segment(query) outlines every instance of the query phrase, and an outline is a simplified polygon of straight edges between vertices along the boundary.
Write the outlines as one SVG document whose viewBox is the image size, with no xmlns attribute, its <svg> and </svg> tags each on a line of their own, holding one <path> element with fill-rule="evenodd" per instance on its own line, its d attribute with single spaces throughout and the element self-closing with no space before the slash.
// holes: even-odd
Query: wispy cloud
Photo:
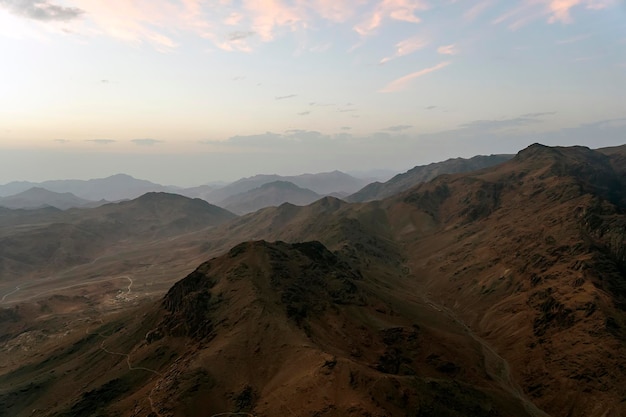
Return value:
<svg viewBox="0 0 626 417">
<path fill-rule="evenodd" d="M 524 114 L 520 116 L 512 118 L 507 118 L 492 120 L 477 120 L 466 123 L 459 126 L 459 131 L 466 131 L 474 133 L 500 133 L 504 131 L 514 130 L 518 128 L 530 125 L 543 123 L 545 117 L 557 114 L 554 112 L 539 112 L 535 113 Z"/>
<path fill-rule="evenodd" d="M 607 8 L 615 4 L 617 0 L 523 0 L 513 8 L 497 17 L 492 23 L 497 24 L 506 23 L 511 30 L 516 30 L 538 19 L 545 19 L 549 23 L 557 23 L 568 24 L 574 22 L 571 13 L 572 9 L 579 7 L 584 7 L 589 10 L 598 10 Z"/>
<path fill-rule="evenodd" d="M 290 31 L 294 31 L 306 24 L 306 14 L 304 10 L 293 5 L 289 5 L 279 0 L 242 0 L 244 13 L 249 17 L 250 25 L 263 41 L 270 41 L 274 39 L 277 28 L 285 28 Z"/>
<path fill-rule="evenodd" d="M 394 125 L 396 126 L 391 126 L 384 129 L 382 130 L 396 132 L 403 131 L 407 130 L 413 127 L 412 125 Z"/>
<path fill-rule="evenodd" d="M 231 41 L 236 41 L 245 39 L 253 36 L 257 33 L 253 31 L 236 31 L 228 34 L 228 40 Z"/>
<path fill-rule="evenodd" d="M 362 36 L 366 36 L 370 34 L 380 27 L 384 19 L 389 19 L 413 23 L 418 23 L 422 20 L 415 14 L 419 11 L 429 10 L 429 4 L 423 0 L 382 0 L 377 3 L 373 10 L 369 13 L 368 17 L 354 27 L 355 31 Z"/>
<path fill-rule="evenodd" d="M 395 53 L 388 57 L 383 58 L 380 62 L 380 64 L 383 64 L 397 58 L 411 54 L 423 48 L 429 44 L 428 40 L 420 36 L 415 36 L 397 43 L 395 46 Z"/>
<path fill-rule="evenodd" d="M 301 116 L 305 116 L 310 114 L 312 112 L 310 111 L 305 111 L 297 113 L 297 115 Z"/>
<path fill-rule="evenodd" d="M 130 141 L 134 143 L 135 144 L 141 146 L 153 146 L 155 145 L 163 142 L 162 140 L 158 140 L 149 138 L 143 138 L 141 139 L 134 139 Z"/>
<path fill-rule="evenodd" d="M 492 0 L 484 0 L 476 3 L 469 9 L 465 12 L 463 16 L 465 20 L 469 21 L 473 21 L 478 17 L 495 2 Z"/>
<path fill-rule="evenodd" d="M 106 145 L 111 144 L 116 142 L 116 140 L 108 139 L 90 139 L 85 141 L 90 142 L 100 145 Z"/>
<path fill-rule="evenodd" d="M 297 97 L 297 94 L 289 94 L 291 95 L 277 96 L 276 95 L 275 100 L 282 100 L 289 99 Z"/>
<path fill-rule="evenodd" d="M 459 53 L 459 51 L 455 44 L 452 44 L 448 45 L 440 46 L 437 50 L 438 53 L 444 55 L 455 55 Z"/>
<path fill-rule="evenodd" d="M 70 142 L 69 140 L 63 139 L 54 139 L 54 142 L 61 144 L 65 144 Z"/>
<path fill-rule="evenodd" d="M 82 37 L 107 36 L 135 45 L 149 45 L 161 52 L 171 52 L 191 34 L 212 43 L 216 48 L 228 51 L 251 52 L 261 44 L 295 32 L 303 33 L 333 24 L 344 24 L 357 32 L 362 38 L 356 47 L 363 44 L 366 37 L 375 33 L 387 22 L 420 23 L 423 13 L 436 3 L 426 0 L 249 0 L 220 0 L 213 2 L 200 0 L 0 0 L 0 7 L 15 15 L 44 22 L 62 22 L 66 33 Z M 618 4 L 618 0 L 517 0 L 509 3 L 509 9 L 494 19 L 493 23 L 506 25 L 512 29 L 517 29 L 537 19 L 544 19 L 551 23 L 571 23 L 574 9 L 598 10 Z M 424 47 L 426 40 L 415 36 L 398 43 L 393 54 L 382 59 L 382 63 L 414 52 Z M 496 4 L 498 0 L 478 0 L 471 2 L 460 18 L 470 21 L 476 19 Z M 326 41 L 302 49 L 301 52 L 322 52 L 328 50 L 333 43 Z M 449 1 L 438 7 L 461 2 Z M 48 35 L 42 31 L 39 37 L 43 39 Z"/>
<path fill-rule="evenodd" d="M 66 7 L 54 4 L 47 0 L 0 0 L 0 7 L 4 8 L 17 15 L 36 20 L 43 21 L 70 21 L 80 17 L 85 13 L 82 9 L 75 7 Z"/>
<path fill-rule="evenodd" d="M 334 103 L 326 103 L 312 102 L 307 103 L 311 106 L 320 107 L 328 107 L 333 106 L 336 104 Z"/>
<path fill-rule="evenodd" d="M 308 2 L 318 15 L 327 20 L 334 22 L 344 22 L 351 18 L 355 15 L 357 9 L 366 3 L 366 0 L 313 0 L 315 1 Z"/>
<path fill-rule="evenodd" d="M 442 62 L 432 67 L 420 70 L 409 74 L 397 79 L 386 85 L 386 86 L 378 91 L 382 93 L 394 92 L 402 90 L 406 88 L 410 83 L 414 79 L 442 69 L 448 66 L 452 62 L 446 61 L 447 62 Z"/>
</svg>

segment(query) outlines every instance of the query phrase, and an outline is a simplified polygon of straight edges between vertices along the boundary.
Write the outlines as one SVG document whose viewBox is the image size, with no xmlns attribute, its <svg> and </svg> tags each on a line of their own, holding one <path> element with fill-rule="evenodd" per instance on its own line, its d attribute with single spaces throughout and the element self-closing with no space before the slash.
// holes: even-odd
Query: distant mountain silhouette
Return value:
<svg viewBox="0 0 626 417">
<path fill-rule="evenodd" d="M 318 194 L 310 190 L 299 187 L 291 182 L 283 181 L 274 181 L 263 185 L 255 189 L 231 196 L 222 201 L 221 205 L 228 210 L 237 214 L 245 214 L 256 211 L 262 208 L 273 206 L 278 206 L 284 203 L 289 203 L 297 205 L 307 205 L 322 197 Z"/>
<path fill-rule="evenodd" d="M 332 172 L 313 174 L 304 174 L 296 176 L 262 175 L 258 175 L 247 178 L 243 178 L 228 185 L 209 193 L 206 198 L 211 203 L 220 205 L 224 205 L 223 201 L 227 198 L 244 192 L 249 191 L 271 182 L 280 181 L 291 182 L 299 187 L 308 189 L 320 195 L 342 192 L 351 193 L 363 187 L 368 181 L 355 178 L 339 171 Z"/>
<path fill-rule="evenodd" d="M 40 187 L 34 187 L 15 195 L 4 197 L 0 197 L 0 206 L 13 209 L 31 209 L 49 206 L 64 210 L 69 208 L 91 206 L 98 205 L 95 202 L 80 198 L 71 193 L 58 193 L 50 191 Z"/>
<path fill-rule="evenodd" d="M 384 183 L 376 182 L 369 184 L 362 189 L 346 198 L 347 201 L 354 202 L 363 202 L 382 199 L 406 190 L 420 183 L 426 182 L 433 179 L 439 175 L 459 173 L 474 171 L 496 165 L 511 159 L 515 155 L 492 155 L 488 156 L 476 156 L 470 159 L 456 158 L 444 161 L 421 166 L 417 166 L 406 172 L 395 176 Z"/>
<path fill-rule="evenodd" d="M 193 187 L 183 188 L 176 189 L 171 191 L 175 193 L 186 197 L 193 198 L 199 198 L 208 201 L 212 192 L 223 187 L 228 184 L 207 184 Z"/>
<path fill-rule="evenodd" d="M 93 201 L 105 200 L 110 201 L 117 201 L 127 199 L 132 199 L 148 192 L 171 192 L 176 189 L 153 183 L 149 181 L 136 179 L 131 176 L 124 174 L 118 174 L 109 177 L 97 179 L 85 180 L 52 180 L 39 183 L 25 182 L 14 182 L 0 186 L 0 196 L 5 195 L 10 195 L 18 193 L 34 187 L 40 187 L 58 193 L 71 193 L 80 198 Z"/>
</svg>

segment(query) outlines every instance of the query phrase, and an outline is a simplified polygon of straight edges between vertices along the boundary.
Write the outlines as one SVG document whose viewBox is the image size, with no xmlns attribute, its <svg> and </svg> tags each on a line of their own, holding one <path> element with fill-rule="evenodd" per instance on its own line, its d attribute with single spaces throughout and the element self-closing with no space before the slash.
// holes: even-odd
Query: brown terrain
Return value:
<svg viewBox="0 0 626 417">
<path fill-rule="evenodd" d="M 504 155 L 479 155 L 469 159 L 459 158 L 454 158 L 443 161 L 421 166 L 417 166 L 403 173 L 397 175 L 385 182 L 374 182 L 367 185 L 355 193 L 348 196 L 346 201 L 355 202 L 364 202 L 382 199 L 407 190 L 419 183 L 430 181 L 440 175 L 447 174 L 463 173 L 477 170 L 497 165 L 511 159 L 514 155 L 502 154 Z"/>
<path fill-rule="evenodd" d="M 470 173 L 443 175 L 383 200 L 351 204 L 328 196 L 304 208 L 286 204 L 236 218 L 182 197 L 154 194 L 127 203 L 65 213 L 51 210 L 25 212 L 8 210 L 0 215 L 0 252 L 3 272 L 0 282 L 0 416 L 219 416 L 617 416 L 626 415 L 626 370 L 624 366 L 626 331 L 625 225 L 626 148 L 551 148 L 535 144 L 503 164 Z M 117 226 L 115 215 L 127 222 Z"/>
</svg>

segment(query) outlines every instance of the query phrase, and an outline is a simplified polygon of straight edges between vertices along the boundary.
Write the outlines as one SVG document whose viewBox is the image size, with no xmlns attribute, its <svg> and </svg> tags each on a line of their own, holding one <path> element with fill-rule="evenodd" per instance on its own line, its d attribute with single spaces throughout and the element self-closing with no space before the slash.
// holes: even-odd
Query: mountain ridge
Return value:
<svg viewBox="0 0 626 417">
<path fill-rule="evenodd" d="M 0 198 L 0 206 L 12 209 L 32 209 L 41 208 L 47 206 L 51 206 L 63 210 L 70 208 L 79 207 L 92 206 L 99 203 L 80 198 L 69 192 L 63 193 L 59 193 L 53 192 L 41 187 L 33 187 L 17 194 Z"/>
<path fill-rule="evenodd" d="M 468 172 L 485 168 L 504 162 L 515 155 L 479 155 L 468 159 L 460 158 L 453 158 L 443 161 L 415 167 L 404 173 L 398 174 L 384 183 L 376 182 L 369 184 L 357 192 L 347 197 L 346 200 L 350 202 L 364 202 L 386 198 L 406 190 L 420 183 L 434 179 L 437 175 Z"/>
<path fill-rule="evenodd" d="M 299 187 L 291 182 L 280 180 L 266 183 L 257 188 L 227 197 L 220 203 L 224 208 L 237 214 L 245 214 L 256 211 L 263 208 L 273 206 L 278 206 L 284 203 L 289 203 L 297 205 L 307 205 L 321 198 L 322 196 L 308 189 Z"/>
</svg>

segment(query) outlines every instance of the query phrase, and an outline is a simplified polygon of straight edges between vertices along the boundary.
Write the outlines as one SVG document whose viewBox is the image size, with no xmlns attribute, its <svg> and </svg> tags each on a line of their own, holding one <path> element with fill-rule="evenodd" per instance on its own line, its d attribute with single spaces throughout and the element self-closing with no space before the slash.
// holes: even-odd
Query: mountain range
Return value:
<svg viewBox="0 0 626 417">
<path fill-rule="evenodd" d="M 55 180 L 38 183 L 22 181 L 0 185 L 0 202 L 7 201 L 4 206 L 12 208 L 37 208 L 43 205 L 50 205 L 61 209 L 91 205 L 102 200 L 111 202 L 136 198 L 148 192 L 169 192 L 192 198 L 200 198 L 211 203 L 223 206 L 226 199 L 253 190 L 266 184 L 278 181 L 288 182 L 321 195 L 334 194 L 348 195 L 367 184 L 369 180 L 356 178 L 338 171 L 328 173 L 306 174 L 295 176 L 261 175 L 241 179 L 230 184 L 216 183 L 187 188 L 161 185 L 144 180 L 137 179 L 125 174 L 119 174 L 104 178 L 88 180 Z M 48 199 L 44 198 L 41 188 L 57 194 L 48 193 Z M 73 201 L 68 199 L 67 193 L 72 193 Z M 59 194 L 65 195 L 65 200 L 61 202 Z M 39 198 L 33 198 L 34 193 L 39 193 Z"/>
<path fill-rule="evenodd" d="M 0 248 L 12 248 L 0 257 L 3 266 L 0 308 L 0 350 L 6 359 L 0 370 L 0 415 L 25 416 L 32 414 L 70 416 L 113 415 L 126 416 L 305 415 L 328 416 L 494 416 L 617 417 L 625 414 L 626 300 L 626 146 L 594 150 L 583 147 L 549 147 L 536 144 L 507 159 L 475 171 L 443 174 L 381 199 L 356 203 L 325 196 L 304 207 L 286 203 L 237 217 L 200 200 L 153 192 L 136 200 L 84 210 L 0 210 Z M 69 253 L 82 253 L 81 259 L 54 262 L 63 247 Z M 72 230 L 60 235 L 57 224 Z"/>
<path fill-rule="evenodd" d="M 357 178 L 338 171 L 314 174 L 304 174 L 296 176 L 260 175 L 241 179 L 229 184 L 215 183 L 186 188 L 160 185 L 149 181 L 136 179 L 126 174 L 119 174 L 104 178 L 88 180 L 53 180 L 40 183 L 26 182 L 13 182 L 0 186 L 0 206 L 11 208 L 39 208 L 47 205 L 62 209 L 81 207 L 95 207 L 110 201 L 118 201 L 136 198 L 148 192 L 169 192 L 192 198 L 200 198 L 211 203 L 242 213 L 250 212 L 262 208 L 287 202 L 294 204 L 307 204 L 324 195 L 328 195 L 353 201 L 366 201 L 383 198 L 408 188 L 413 184 L 434 178 L 437 174 L 462 172 L 477 169 L 504 161 L 511 156 L 478 156 L 468 160 L 459 158 L 415 168 L 384 183 L 375 182 L 370 184 L 371 179 Z M 290 183 L 296 186 L 292 188 L 272 186 L 264 190 L 270 193 L 263 197 L 258 189 L 267 184 L 278 182 Z"/>
</svg>

